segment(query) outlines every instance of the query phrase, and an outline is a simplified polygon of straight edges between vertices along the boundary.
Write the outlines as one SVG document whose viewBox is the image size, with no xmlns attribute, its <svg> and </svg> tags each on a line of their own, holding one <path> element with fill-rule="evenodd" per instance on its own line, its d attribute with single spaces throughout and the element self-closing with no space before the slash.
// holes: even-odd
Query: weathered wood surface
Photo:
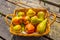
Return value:
<svg viewBox="0 0 60 40">
<path fill-rule="evenodd" d="M 7 40 L 11 40 L 12 36 L 9 31 L 9 27 L 4 20 L 4 17 L 0 17 L 0 36 L 1 36 L 7 39 Z M 19 7 L 15 5 L 5 1 L 6 0 L 0 0 L 0 11 L 7 15 L 7 14 L 12 13 L 13 13 L 13 10 L 17 7 Z M 60 40 L 60 23 L 55 22 L 51 27 L 51 32 L 50 30 L 49 36 L 55 40 Z M 37 2 L 38 6 L 36 4 L 32 4 L 32 3 L 28 6 L 36 7 L 40 7 L 43 6 L 43 2 L 41 5 L 40 3 L 41 6 L 39 6 L 38 1 Z M 48 6 L 52 7 L 49 9 L 54 9 L 52 10 L 57 11 L 59 9 L 56 7 L 54 7 L 50 5 L 48 5 L 44 7 L 50 7 Z M 49 40 L 45 38 L 39 38 L 39 40 L 41 39 L 42 40 Z M 59 1 L 57 2 L 54 0 L 53 2 L 59 3 L 58 2 L 60 1 L 60 0 L 56 0 Z M 23 5 L 19 4 L 22 6 L 25 6 Z M 23 39 L 22 37 L 21 40 Z M 47 0 L 49 1 L 51 0 Z M 26 5 L 25 7 L 27 7 Z M 28 5 L 28 4 L 27 3 L 27 5 Z M 37 6 L 35 6 L 35 5 L 36 5 Z M 21 8 L 21 7 L 20 6 L 20 8 Z M 55 8 L 56 8 L 56 9 L 55 10 Z M 59 18 L 59 20 L 60 20 L 60 19 Z"/>
</svg>

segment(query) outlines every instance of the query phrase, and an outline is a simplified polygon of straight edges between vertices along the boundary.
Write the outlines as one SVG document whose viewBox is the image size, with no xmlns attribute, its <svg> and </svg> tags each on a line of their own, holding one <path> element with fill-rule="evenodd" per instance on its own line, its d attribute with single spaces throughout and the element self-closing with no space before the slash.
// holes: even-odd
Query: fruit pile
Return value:
<svg viewBox="0 0 60 40">
<path fill-rule="evenodd" d="M 31 9 L 30 9 L 25 13 L 20 11 L 16 13 L 18 14 L 14 17 L 12 19 L 13 28 L 14 32 L 19 32 L 24 33 L 24 32 L 28 34 L 37 33 L 35 32 L 40 33 L 44 33 L 46 29 L 47 23 L 47 18 L 45 18 L 45 12 L 41 11 L 40 11 L 37 13 Z"/>
</svg>

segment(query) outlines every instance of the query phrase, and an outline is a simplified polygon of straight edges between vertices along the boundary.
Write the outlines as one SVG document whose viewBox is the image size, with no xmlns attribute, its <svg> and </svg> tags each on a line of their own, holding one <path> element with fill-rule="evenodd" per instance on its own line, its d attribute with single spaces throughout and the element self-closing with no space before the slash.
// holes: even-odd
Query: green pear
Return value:
<svg viewBox="0 0 60 40">
<path fill-rule="evenodd" d="M 24 16 L 25 15 L 24 12 L 18 12 L 18 16 Z"/>
<path fill-rule="evenodd" d="M 13 27 L 14 32 L 15 31 L 17 31 L 21 30 L 21 26 L 19 25 L 17 25 Z"/>
<path fill-rule="evenodd" d="M 45 12 L 42 11 L 38 12 L 37 16 L 38 16 L 40 22 L 44 20 L 44 13 Z"/>
<path fill-rule="evenodd" d="M 27 16 L 31 17 L 35 15 L 36 13 L 31 9 L 29 9 L 26 14 Z"/>
<path fill-rule="evenodd" d="M 45 12 L 42 11 L 38 12 L 37 16 L 40 17 L 38 18 L 44 17 L 44 13 Z"/>
<path fill-rule="evenodd" d="M 37 27 L 37 32 L 42 33 L 44 33 L 46 29 L 47 21 L 47 19 L 45 19 L 45 20 L 38 24 Z"/>
<path fill-rule="evenodd" d="M 31 18 L 31 23 L 36 24 L 38 23 L 38 17 L 36 16 L 32 17 Z"/>
</svg>

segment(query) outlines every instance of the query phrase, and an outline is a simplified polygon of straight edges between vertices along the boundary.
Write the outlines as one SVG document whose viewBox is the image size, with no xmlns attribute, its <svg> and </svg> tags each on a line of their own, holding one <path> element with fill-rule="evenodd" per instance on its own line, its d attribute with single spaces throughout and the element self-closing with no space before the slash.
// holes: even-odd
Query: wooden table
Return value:
<svg viewBox="0 0 60 40">
<path fill-rule="evenodd" d="M 4 20 L 4 19 L 5 18 L 0 16 L 0 36 L 4 37 L 6 40 L 11 40 L 12 36 L 9 31 L 9 27 Z M 21 8 L 23 7 L 19 7 L 11 3 L 7 2 L 4 0 L 0 0 L 0 11 L 5 14 L 6 14 L 6 15 L 14 12 L 12 11 L 16 8 Z M 55 40 L 60 40 L 60 23 L 56 22 L 51 26 L 51 32 L 50 30 L 49 36 Z M 41 37 L 42 38 L 38 38 L 36 39 L 43 40 L 49 40 L 47 38 Z M 28 6 L 25 6 L 20 4 L 21 6 L 26 7 Z M 20 37 L 20 39 L 23 39 L 23 37 Z M 54 6 L 51 6 L 51 10 L 53 7 Z M 37 3 L 40 8 L 41 6 L 40 7 L 38 3 Z M 59 9 L 57 8 L 58 9 L 54 11 L 56 11 Z M 35 5 L 37 4 L 33 4 Z M 33 5 L 32 7 L 34 7 Z M 38 6 L 34 6 L 36 7 Z M 27 39 L 29 39 L 28 37 Z M 60 0 L 58 0 L 58 1 L 59 1 Z M 43 3 L 42 4 L 43 6 Z M 31 5 L 30 4 L 30 6 L 31 6 Z M 19 37 L 18 36 L 18 38 L 19 38 Z"/>
</svg>

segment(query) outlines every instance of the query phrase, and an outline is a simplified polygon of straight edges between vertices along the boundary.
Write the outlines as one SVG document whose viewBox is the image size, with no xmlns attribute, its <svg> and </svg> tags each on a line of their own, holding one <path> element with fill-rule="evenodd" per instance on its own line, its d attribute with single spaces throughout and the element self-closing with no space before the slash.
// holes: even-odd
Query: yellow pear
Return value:
<svg viewBox="0 0 60 40">
<path fill-rule="evenodd" d="M 32 24 L 36 24 L 39 23 L 38 18 L 37 16 L 33 16 L 32 18 L 31 16 L 31 22 Z"/>
<path fill-rule="evenodd" d="M 36 13 L 31 9 L 29 9 L 26 14 L 27 16 L 31 17 L 35 15 Z"/>
<path fill-rule="evenodd" d="M 38 12 L 37 16 L 38 16 L 40 22 L 44 20 L 44 13 L 45 12 L 42 11 Z"/>
<path fill-rule="evenodd" d="M 45 19 L 45 20 L 38 24 L 37 27 L 37 32 L 42 33 L 44 33 L 46 29 L 47 21 L 47 19 Z"/>
</svg>

